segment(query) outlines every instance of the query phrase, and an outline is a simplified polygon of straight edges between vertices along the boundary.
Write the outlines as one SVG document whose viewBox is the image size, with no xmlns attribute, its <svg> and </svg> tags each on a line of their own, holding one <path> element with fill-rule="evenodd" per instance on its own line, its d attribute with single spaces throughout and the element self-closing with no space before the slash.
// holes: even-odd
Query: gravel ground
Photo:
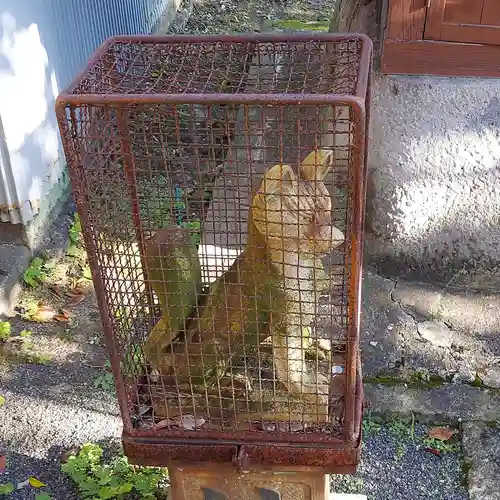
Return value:
<svg viewBox="0 0 500 500">
<path fill-rule="evenodd" d="M 82 303 L 68 309 L 72 320 L 68 322 L 47 321 L 43 322 L 26 320 L 21 313 L 7 319 L 11 325 L 11 341 L 0 345 L 0 395 L 6 400 L 0 408 L 0 456 L 6 456 L 7 464 L 4 472 L 0 474 L 0 484 L 9 483 L 16 485 L 33 476 L 48 485 L 43 490 L 51 494 L 53 499 L 66 500 L 79 498 L 68 478 L 60 471 L 62 455 L 69 449 L 89 441 L 111 443 L 119 440 L 121 425 L 116 398 L 110 388 L 99 388 L 95 386 L 96 379 L 105 373 L 106 353 L 94 294 L 90 292 Z M 26 289 L 20 297 L 17 311 L 24 314 L 31 306 L 41 303 L 55 312 L 72 298 L 63 296 L 59 298 L 49 294 L 46 287 L 40 287 L 35 290 Z M 71 275 L 78 274 L 81 261 L 64 257 L 54 267 L 51 281 L 64 277 L 66 289 L 71 289 Z M 67 211 L 60 217 L 51 233 L 53 239 L 49 248 L 49 255 L 55 255 L 54 241 L 64 244 L 67 238 L 70 215 Z M 32 499 L 42 490 L 26 487 L 13 492 L 8 498 L 17 499 Z M 27 338 L 18 336 L 23 330 L 31 332 Z"/>
<path fill-rule="evenodd" d="M 424 450 L 421 438 L 427 436 L 428 428 L 422 425 L 415 425 L 414 439 L 409 428 L 407 433 L 401 432 L 402 426 L 388 424 L 376 431 L 365 435 L 361 459 L 357 474 L 348 476 L 332 476 L 331 491 L 342 493 L 353 493 L 364 494 L 371 500 L 465 500 L 469 498 L 467 491 L 463 484 L 462 457 L 460 451 L 448 452 L 438 456 Z"/>
</svg>

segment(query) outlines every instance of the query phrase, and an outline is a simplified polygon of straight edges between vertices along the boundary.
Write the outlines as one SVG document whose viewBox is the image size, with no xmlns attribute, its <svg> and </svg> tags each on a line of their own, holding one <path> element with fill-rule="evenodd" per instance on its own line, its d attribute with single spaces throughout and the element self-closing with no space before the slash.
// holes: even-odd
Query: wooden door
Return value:
<svg viewBox="0 0 500 500">
<path fill-rule="evenodd" d="M 475 43 L 495 45 L 500 45 L 500 0 L 428 0 L 428 8 L 424 36 L 428 40 L 436 40 L 454 42 Z"/>
</svg>

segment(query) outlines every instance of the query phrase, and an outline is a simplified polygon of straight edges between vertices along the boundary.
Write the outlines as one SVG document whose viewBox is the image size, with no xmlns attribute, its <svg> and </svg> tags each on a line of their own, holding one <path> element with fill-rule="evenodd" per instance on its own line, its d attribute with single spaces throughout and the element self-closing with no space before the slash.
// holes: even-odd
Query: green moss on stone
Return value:
<svg viewBox="0 0 500 500">
<path fill-rule="evenodd" d="M 407 378 L 402 378 L 390 375 L 381 375 L 364 377 L 363 381 L 366 383 L 379 384 L 394 386 L 406 384 L 408 387 L 422 389 L 432 389 L 442 387 L 446 382 L 444 379 L 436 375 L 432 375 L 427 378 L 423 378 L 422 374 L 417 372 L 412 374 Z"/>
<path fill-rule="evenodd" d="M 460 481 L 462 486 L 466 488 L 468 488 L 468 482 L 470 473 L 472 466 L 471 461 L 467 459 L 464 459 L 462 463 L 461 472 L 461 476 Z"/>
</svg>

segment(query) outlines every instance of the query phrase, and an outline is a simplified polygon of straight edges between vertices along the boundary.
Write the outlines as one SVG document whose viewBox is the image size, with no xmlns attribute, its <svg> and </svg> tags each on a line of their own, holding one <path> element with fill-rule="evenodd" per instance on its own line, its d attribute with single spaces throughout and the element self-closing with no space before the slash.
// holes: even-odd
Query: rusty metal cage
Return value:
<svg viewBox="0 0 500 500">
<path fill-rule="evenodd" d="M 321 467 L 326 472 L 354 472 L 358 460 L 363 396 L 358 352 L 367 138 L 372 45 L 365 35 L 301 34 L 113 37 L 99 48 L 82 74 L 57 99 L 56 110 L 113 370 L 123 423 L 124 450 L 134 463 L 166 466 L 173 461 L 232 462 L 243 468 L 282 464 Z"/>
</svg>

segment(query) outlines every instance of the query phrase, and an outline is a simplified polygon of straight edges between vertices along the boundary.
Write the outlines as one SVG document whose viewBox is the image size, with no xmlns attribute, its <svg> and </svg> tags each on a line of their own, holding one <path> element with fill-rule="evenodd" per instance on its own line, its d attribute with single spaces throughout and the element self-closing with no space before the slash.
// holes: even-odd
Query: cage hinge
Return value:
<svg viewBox="0 0 500 500">
<path fill-rule="evenodd" d="M 250 471 L 249 464 L 249 456 L 245 446 L 243 445 L 237 448 L 233 457 L 233 464 L 240 473 L 247 473 Z"/>
</svg>

